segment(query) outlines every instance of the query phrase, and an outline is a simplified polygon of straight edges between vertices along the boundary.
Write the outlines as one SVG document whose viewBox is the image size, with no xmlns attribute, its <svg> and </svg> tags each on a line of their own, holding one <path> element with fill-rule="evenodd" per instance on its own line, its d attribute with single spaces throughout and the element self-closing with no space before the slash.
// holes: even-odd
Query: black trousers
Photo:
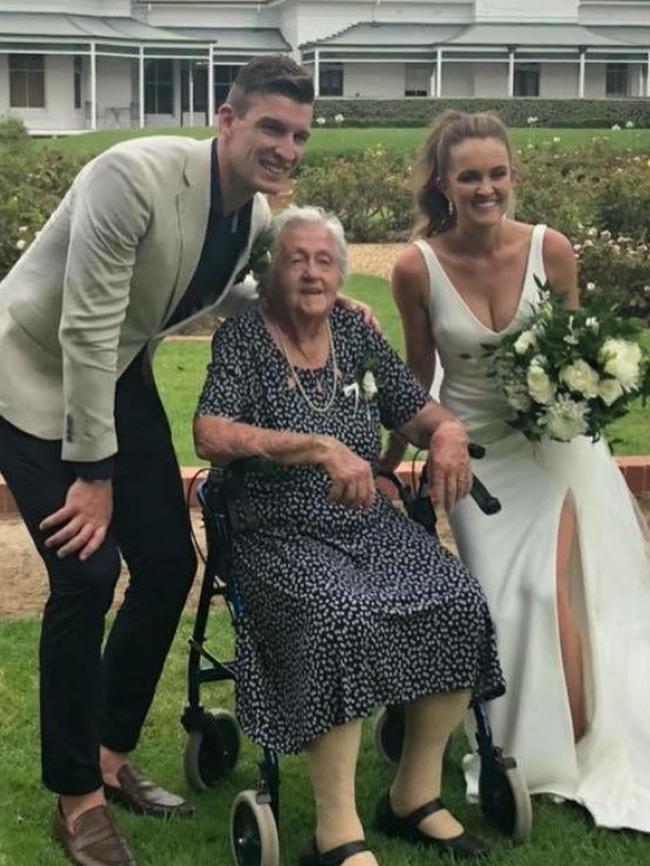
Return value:
<svg viewBox="0 0 650 866">
<path fill-rule="evenodd" d="M 113 485 L 114 509 L 110 531 L 99 550 L 83 563 L 76 554 L 58 560 L 55 551 L 44 547 L 45 535 L 37 528 L 44 518 L 62 506 L 75 475 L 70 466 L 61 460 L 61 442 L 38 439 L 0 419 L 0 468 L 47 569 L 51 591 L 44 611 L 40 648 L 40 699 L 43 781 L 48 788 L 61 794 L 80 795 L 102 786 L 98 760 L 100 743 L 118 752 L 128 752 L 135 748 L 196 569 L 180 475 L 165 414 L 150 372 L 140 355 L 117 382 L 115 408 L 118 449 Z M 128 565 L 130 580 L 123 604 L 117 614 L 102 653 L 105 616 L 111 604 L 120 568 L 120 551 Z"/>
</svg>

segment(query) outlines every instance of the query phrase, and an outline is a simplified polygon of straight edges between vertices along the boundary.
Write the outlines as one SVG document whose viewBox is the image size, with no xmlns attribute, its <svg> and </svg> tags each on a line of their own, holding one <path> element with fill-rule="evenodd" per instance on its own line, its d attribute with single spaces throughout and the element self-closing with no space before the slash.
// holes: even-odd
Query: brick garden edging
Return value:
<svg viewBox="0 0 650 866">
<path fill-rule="evenodd" d="M 624 456 L 615 458 L 632 492 L 638 496 L 650 494 L 650 455 L 642 455 L 638 456 Z M 0 517 L 18 514 L 14 500 L 3 479 L 0 474 Z M 196 506 L 195 488 L 197 483 L 192 483 L 195 478 L 199 467 L 182 467 L 183 482 L 186 493 L 192 484 L 190 504 Z M 412 463 L 405 462 L 400 465 L 398 472 L 401 479 L 406 482 L 410 482 L 412 471 Z M 420 469 L 421 463 L 416 463 L 416 471 Z"/>
</svg>

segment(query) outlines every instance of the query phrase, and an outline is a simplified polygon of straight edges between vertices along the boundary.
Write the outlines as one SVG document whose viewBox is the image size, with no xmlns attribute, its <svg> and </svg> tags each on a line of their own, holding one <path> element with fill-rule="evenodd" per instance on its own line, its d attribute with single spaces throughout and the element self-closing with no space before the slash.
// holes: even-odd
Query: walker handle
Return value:
<svg viewBox="0 0 650 866">
<path fill-rule="evenodd" d="M 500 501 L 491 495 L 479 479 L 474 474 L 470 494 L 480 509 L 487 515 L 493 515 L 497 513 L 501 510 L 501 505 Z M 468 445 L 469 456 L 475 459 L 481 459 L 485 454 L 485 448 L 477 443 L 470 442 Z"/>
</svg>

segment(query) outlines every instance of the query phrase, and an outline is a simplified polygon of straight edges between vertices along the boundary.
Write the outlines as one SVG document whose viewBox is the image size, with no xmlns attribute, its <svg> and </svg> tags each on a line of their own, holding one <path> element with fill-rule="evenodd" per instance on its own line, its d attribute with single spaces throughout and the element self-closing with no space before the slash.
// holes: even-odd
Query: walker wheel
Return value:
<svg viewBox="0 0 650 866">
<path fill-rule="evenodd" d="M 202 710 L 197 725 L 190 731 L 186 744 L 184 755 L 184 767 L 186 778 L 191 787 L 196 790 L 205 790 L 230 774 L 237 763 L 240 749 L 240 736 L 238 724 L 232 713 L 222 709 Z"/>
<path fill-rule="evenodd" d="M 526 785 L 513 757 L 504 757 L 500 749 L 494 748 L 491 760 L 481 759 L 481 768 L 479 778 L 479 797 L 481 809 L 488 823 L 504 835 L 510 836 L 515 844 L 525 843 L 530 837 L 533 824 L 531 799 Z"/>
<path fill-rule="evenodd" d="M 278 831 L 274 815 L 269 803 L 258 801 L 258 793 L 253 790 L 245 790 L 238 794 L 232 806 L 230 821 L 230 830 L 231 848 L 236 866 L 279 866 L 280 860 Z"/>
<path fill-rule="evenodd" d="M 373 732 L 376 751 L 381 758 L 388 763 L 397 764 L 400 760 L 404 735 L 404 709 L 402 705 L 395 705 L 382 708 L 377 714 L 373 724 Z M 451 749 L 451 737 L 446 745 L 443 757 L 443 764 L 447 763 L 450 757 Z"/>
</svg>

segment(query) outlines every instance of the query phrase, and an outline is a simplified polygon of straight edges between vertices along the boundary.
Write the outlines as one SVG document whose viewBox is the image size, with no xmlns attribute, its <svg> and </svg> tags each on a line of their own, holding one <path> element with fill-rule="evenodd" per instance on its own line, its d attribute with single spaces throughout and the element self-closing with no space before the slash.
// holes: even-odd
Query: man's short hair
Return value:
<svg viewBox="0 0 650 866">
<path fill-rule="evenodd" d="M 275 94 L 287 97 L 300 104 L 311 104 L 314 100 L 314 88 L 312 79 L 299 65 L 286 55 L 263 55 L 254 58 L 240 69 L 233 83 L 226 101 L 239 116 L 243 116 L 249 108 L 249 96 L 256 94 L 266 95 Z"/>
</svg>

